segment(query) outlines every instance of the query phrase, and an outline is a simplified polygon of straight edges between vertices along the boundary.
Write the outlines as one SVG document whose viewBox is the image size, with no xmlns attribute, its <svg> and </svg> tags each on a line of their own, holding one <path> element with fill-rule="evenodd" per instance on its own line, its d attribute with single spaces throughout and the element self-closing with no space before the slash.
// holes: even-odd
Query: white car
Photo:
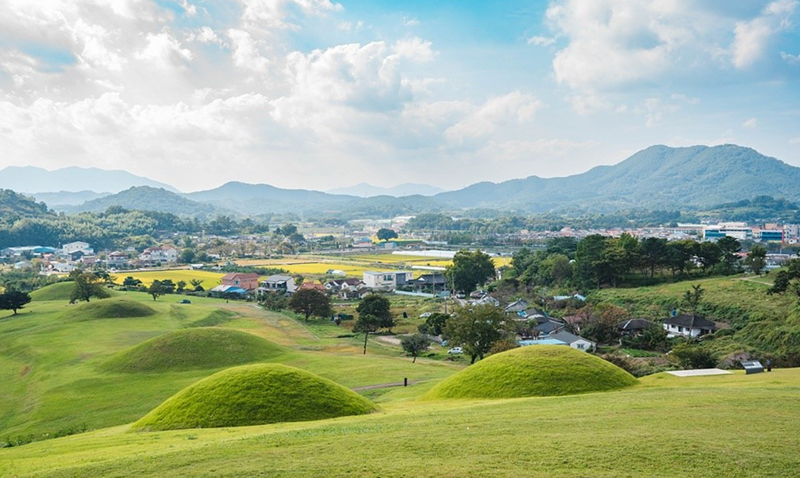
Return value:
<svg viewBox="0 0 800 478">
<path fill-rule="evenodd" d="M 449 354 L 456 355 L 463 354 L 463 350 L 462 347 L 454 347 L 450 349 L 449 349 L 447 353 Z"/>
<path fill-rule="evenodd" d="M 423 318 L 428 318 L 433 314 L 430 312 L 425 312 L 418 317 Z"/>
</svg>

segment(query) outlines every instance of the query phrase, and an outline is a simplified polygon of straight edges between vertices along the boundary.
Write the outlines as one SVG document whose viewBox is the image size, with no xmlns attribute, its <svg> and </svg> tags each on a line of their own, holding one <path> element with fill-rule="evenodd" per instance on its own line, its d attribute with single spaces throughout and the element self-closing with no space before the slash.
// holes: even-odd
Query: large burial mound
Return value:
<svg viewBox="0 0 800 478">
<path fill-rule="evenodd" d="M 69 301 L 73 290 L 75 286 L 75 282 L 70 281 L 66 282 L 61 282 L 50 285 L 34 291 L 30 294 L 33 301 Z M 118 295 L 118 292 L 105 288 L 100 288 L 97 298 L 102 299 Z"/>
<path fill-rule="evenodd" d="M 285 422 L 318 420 L 373 412 L 377 409 L 371 402 L 352 391 L 336 383 L 306 371 L 279 364 L 255 364 L 227 369 L 204 379 L 182 390 L 133 425 L 133 429 L 148 430 L 161 430 L 244 426 Z"/>
<path fill-rule="evenodd" d="M 280 346 L 252 334 L 234 330 L 215 328 L 191 328 L 177 331 L 158 336 L 119 353 L 110 358 L 103 366 L 105 370 L 130 373 L 140 373 L 219 368 L 269 360 L 286 352 Z"/>
<path fill-rule="evenodd" d="M 123 297 L 90 302 L 81 304 L 64 312 L 65 317 L 71 320 L 85 320 L 108 319 L 149 317 L 158 313 L 153 308 L 143 303 Z"/>
<path fill-rule="evenodd" d="M 566 395 L 619 389 L 638 383 L 633 376 L 613 364 L 582 351 L 563 346 L 550 346 L 538 345 L 523 347 L 491 356 L 448 378 L 431 389 L 423 398 L 432 400 L 445 399 L 516 398 L 522 397 Z"/>
</svg>

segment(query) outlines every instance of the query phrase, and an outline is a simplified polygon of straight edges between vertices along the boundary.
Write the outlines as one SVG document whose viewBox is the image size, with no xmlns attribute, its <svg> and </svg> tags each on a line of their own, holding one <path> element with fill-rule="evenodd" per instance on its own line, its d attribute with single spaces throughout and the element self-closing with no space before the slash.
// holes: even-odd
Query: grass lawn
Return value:
<svg viewBox="0 0 800 478">
<path fill-rule="evenodd" d="M 662 373 L 644 378 L 621 390 L 546 397 L 447 400 L 433 389 L 466 367 L 464 361 L 446 362 L 438 348 L 413 364 L 395 345 L 371 338 L 367 355 L 361 355 L 362 336 L 352 336 L 348 320 L 340 328 L 326 320 L 298 321 L 292 316 L 264 311 L 253 304 L 194 297 L 191 304 L 178 304 L 182 296 L 167 295 L 155 301 L 145 293 L 124 293 L 88 304 L 72 305 L 46 289 L 18 315 L 0 315 L 0 440 L 33 434 L 36 439 L 86 428 L 88 432 L 0 450 L 0 476 L 74 477 L 269 476 L 279 477 L 334 476 L 367 477 L 447 476 L 468 477 L 780 477 L 795 476 L 800 468 L 800 436 L 795 429 L 800 420 L 800 369 L 775 369 L 770 373 L 681 378 Z M 411 380 L 412 386 L 364 390 L 359 393 L 381 407 L 377 413 L 313 421 L 239 427 L 142 432 L 130 426 L 181 390 L 226 368 L 229 363 L 263 363 L 291 365 L 350 388 Z M 410 317 L 395 328 L 413 328 L 421 321 L 415 313 L 440 306 L 426 300 L 399 298 L 392 301 L 395 314 L 407 309 Z M 765 286 L 727 280 L 732 283 L 704 281 L 704 288 L 735 296 L 748 288 Z M 484 370 L 499 362 L 499 376 L 512 374 L 513 363 L 495 358 L 482 362 Z M 654 303 L 687 289 L 685 282 L 652 295 Z M 216 352 L 197 355 L 196 340 L 202 349 L 220 348 L 236 360 L 228 362 Z M 571 377 L 557 377 L 549 382 L 564 392 Z M 303 400 L 301 396 L 282 400 L 282 406 Z M 172 368 L 170 356 L 182 362 Z"/>
<path fill-rule="evenodd" d="M 480 401 L 402 402 L 377 414 L 320 421 L 235 428 L 186 430 L 165 432 L 130 432 L 128 425 L 0 451 L 0 474 L 7 476 L 142 476 L 265 476 L 288 477 L 314 476 L 395 477 L 417 476 L 510 477 L 676 477 L 781 477 L 794 476 L 800 464 L 800 436 L 794 428 L 800 419 L 800 406 L 795 399 L 800 388 L 800 370 L 792 369 L 747 376 L 740 372 L 730 376 L 685 378 L 660 375 L 644 379 L 640 385 L 620 391 L 556 397 Z"/>
</svg>

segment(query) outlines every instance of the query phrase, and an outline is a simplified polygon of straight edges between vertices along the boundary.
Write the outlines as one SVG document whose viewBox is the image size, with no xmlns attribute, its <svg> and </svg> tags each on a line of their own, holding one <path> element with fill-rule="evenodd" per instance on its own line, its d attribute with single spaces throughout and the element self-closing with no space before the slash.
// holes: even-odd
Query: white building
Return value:
<svg viewBox="0 0 800 478">
<path fill-rule="evenodd" d="M 404 286 L 413 280 L 413 273 L 409 271 L 393 271 L 387 272 L 365 271 L 363 274 L 363 281 L 366 286 L 371 289 L 379 289 L 390 290 L 395 289 L 398 287 Z"/>
<path fill-rule="evenodd" d="M 146 248 L 141 255 L 140 253 L 139 259 L 144 262 L 153 263 L 160 263 L 177 262 L 178 256 L 178 251 L 174 247 L 168 246 L 163 246 L 159 247 Z"/>
<path fill-rule="evenodd" d="M 701 317 L 693 315 L 679 315 L 679 316 L 667 318 L 662 325 L 667 332 L 668 337 L 674 337 L 680 335 L 690 337 L 697 337 L 713 333 L 717 328 L 715 323 Z"/>
<path fill-rule="evenodd" d="M 90 254 L 94 252 L 89 246 L 89 243 L 79 241 L 68 243 L 63 245 L 61 249 L 64 254 L 69 254 L 80 251 Z"/>
</svg>

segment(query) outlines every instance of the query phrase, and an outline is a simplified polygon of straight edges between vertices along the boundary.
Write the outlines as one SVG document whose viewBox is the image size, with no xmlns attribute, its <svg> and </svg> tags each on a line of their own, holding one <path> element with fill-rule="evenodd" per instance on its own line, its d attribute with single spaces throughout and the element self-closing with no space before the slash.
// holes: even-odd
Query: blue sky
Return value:
<svg viewBox="0 0 800 478">
<path fill-rule="evenodd" d="M 654 143 L 675 146 L 736 143 L 800 167 L 800 7 L 798 0 L 696 1 L 577 0 L 465 2 L 461 1 L 203 0 L 5 0 L 0 13 L 0 151 L 0 166 L 34 165 L 51 169 L 74 165 L 128 170 L 190 191 L 215 187 L 230 180 L 325 190 L 366 182 L 385 187 L 412 181 L 452 189 L 483 180 L 497 181 L 534 175 L 549 177 L 576 174 L 602 164 L 613 164 Z"/>
</svg>

